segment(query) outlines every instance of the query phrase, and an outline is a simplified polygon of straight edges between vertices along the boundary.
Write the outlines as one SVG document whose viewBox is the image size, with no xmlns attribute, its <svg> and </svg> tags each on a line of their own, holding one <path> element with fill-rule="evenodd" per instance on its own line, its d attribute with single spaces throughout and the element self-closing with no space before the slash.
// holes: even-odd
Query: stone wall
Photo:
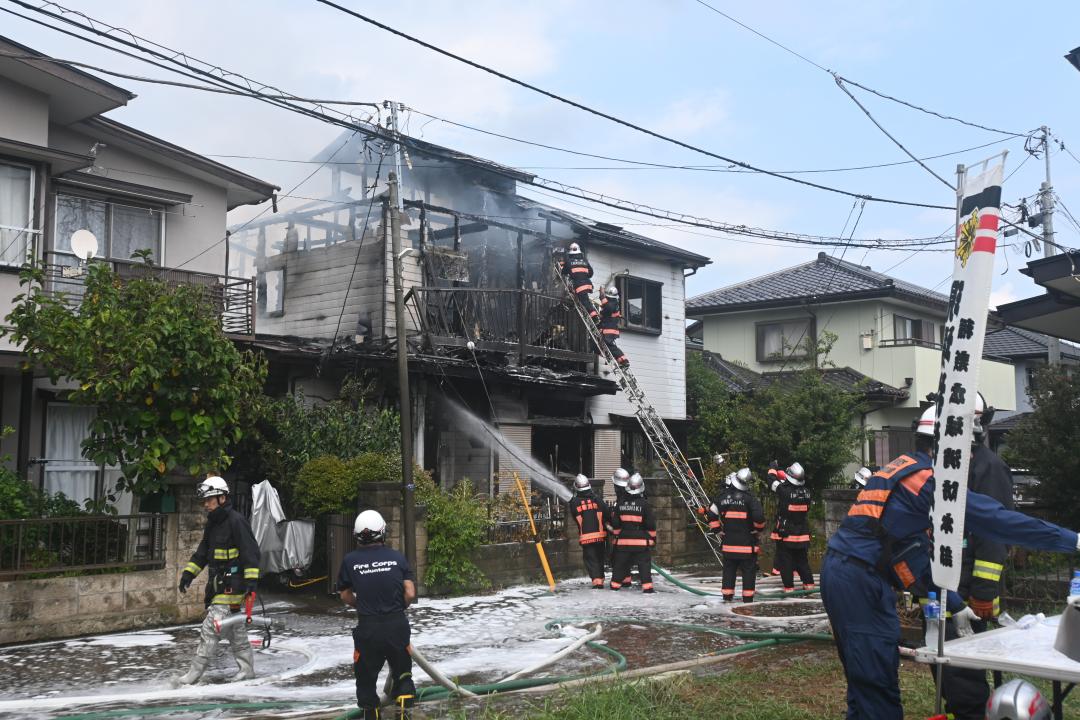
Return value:
<svg viewBox="0 0 1080 720">
<path fill-rule="evenodd" d="M 854 502 L 858 493 L 856 489 L 838 488 L 825 490 L 823 494 L 823 500 L 825 504 L 825 525 L 826 539 L 830 538 L 838 528 Z"/>
<path fill-rule="evenodd" d="M 144 570 L 125 573 L 0 582 L 0 644 L 46 640 L 96 633 L 104 633 L 192 621 L 202 616 L 205 574 L 199 576 L 186 594 L 179 594 L 177 584 L 182 568 L 200 541 L 205 515 L 195 500 L 191 489 L 177 487 L 177 512 L 168 516 L 165 531 L 165 566 L 157 570 Z"/>
</svg>

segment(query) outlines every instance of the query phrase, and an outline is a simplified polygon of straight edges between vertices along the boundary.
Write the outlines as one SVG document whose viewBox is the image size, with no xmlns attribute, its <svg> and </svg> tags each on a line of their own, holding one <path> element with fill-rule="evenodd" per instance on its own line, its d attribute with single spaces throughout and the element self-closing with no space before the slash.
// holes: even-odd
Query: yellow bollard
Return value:
<svg viewBox="0 0 1080 720">
<path fill-rule="evenodd" d="M 524 486 L 517 471 L 514 471 L 514 476 L 524 507 L 529 519 L 532 535 L 549 587 L 553 592 L 555 589 L 555 582 L 552 575 L 541 540 L 539 538 Z"/>
</svg>

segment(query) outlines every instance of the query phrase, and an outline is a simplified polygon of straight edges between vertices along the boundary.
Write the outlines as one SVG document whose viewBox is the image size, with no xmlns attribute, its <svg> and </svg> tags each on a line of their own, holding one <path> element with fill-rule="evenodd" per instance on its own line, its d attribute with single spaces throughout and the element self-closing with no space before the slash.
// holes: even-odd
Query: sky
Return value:
<svg viewBox="0 0 1080 720">
<path fill-rule="evenodd" d="M 487 0 L 378 3 L 339 0 L 343 4 L 412 35 L 555 93 L 719 154 L 776 171 L 817 170 L 906 161 L 906 157 L 839 88 L 831 75 L 693 0 L 495 2 Z M 164 45 L 302 96 L 378 102 L 388 98 L 420 111 L 506 135 L 585 152 L 666 164 L 722 165 L 719 161 L 611 123 L 456 62 L 311 0 L 172 1 L 66 0 L 66 6 Z M 1080 43 L 1080 2 L 1050 2 L 1037 14 L 1003 1 L 840 0 L 752 2 L 711 0 L 710 4 L 830 71 L 906 102 L 992 128 L 1023 134 L 1045 125 L 1080 158 L 1080 74 L 1062 56 Z M 932 237 L 952 228 L 954 212 L 868 202 L 861 213 L 851 198 L 754 173 L 632 168 L 498 139 L 405 112 L 402 129 L 418 137 L 603 194 L 735 224 L 817 235 L 850 235 L 855 219 L 854 238 Z M 215 158 L 281 187 L 293 188 L 314 166 L 279 161 L 308 159 L 335 139 L 341 129 L 248 99 L 107 78 L 139 96 L 109 116 L 202 154 L 253 156 L 278 160 Z M 1046 174 L 1044 158 L 1025 153 L 1025 140 L 945 120 L 853 88 L 852 92 L 885 129 L 920 158 L 1004 140 L 989 147 L 926 162 L 937 174 L 954 183 L 957 162 L 972 164 L 1007 149 L 1005 202 L 1036 193 Z M 813 259 L 819 249 L 774 243 L 754 244 L 629 213 L 575 205 L 526 187 L 522 194 L 706 255 L 714 262 L 687 280 L 688 297 Z M 947 206 L 955 205 L 955 193 L 925 170 L 912 163 L 885 168 L 797 175 L 815 182 L 875 196 Z M 0 33 L 56 57 L 161 79 L 169 73 L 2 13 Z M 828 249 L 831 254 L 940 291 L 953 270 L 950 254 Z M 991 305 L 1042 293 L 1020 270 L 1027 260 L 1022 236 L 1002 239 L 1016 246 L 999 250 Z M 1053 186 L 1065 207 L 1080 212 L 1080 162 L 1053 144 L 1050 161 Z M 1080 247 L 1080 230 L 1060 211 L 1054 224 L 1059 244 Z M 254 213 L 243 207 L 229 221 L 242 221 Z M 25 12 L 8 0 L 0 0 L 0 7 Z M 318 191 L 313 180 L 295 194 Z"/>
</svg>

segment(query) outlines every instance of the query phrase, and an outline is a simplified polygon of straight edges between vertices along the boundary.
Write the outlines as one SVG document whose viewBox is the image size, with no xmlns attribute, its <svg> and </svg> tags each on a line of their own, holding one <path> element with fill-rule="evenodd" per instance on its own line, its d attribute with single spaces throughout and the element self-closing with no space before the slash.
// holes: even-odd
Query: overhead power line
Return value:
<svg viewBox="0 0 1080 720">
<path fill-rule="evenodd" d="M 841 189 L 763 169 L 746 162 L 725 156 L 660 133 L 546 90 L 434 45 L 329 0 L 314 0 L 320 3 L 440 54 L 572 107 L 652 137 L 700 154 L 730 163 L 744 169 L 820 190 L 875 202 L 939 209 L 950 209 L 950 207 L 923 203 L 887 199 Z"/>
</svg>

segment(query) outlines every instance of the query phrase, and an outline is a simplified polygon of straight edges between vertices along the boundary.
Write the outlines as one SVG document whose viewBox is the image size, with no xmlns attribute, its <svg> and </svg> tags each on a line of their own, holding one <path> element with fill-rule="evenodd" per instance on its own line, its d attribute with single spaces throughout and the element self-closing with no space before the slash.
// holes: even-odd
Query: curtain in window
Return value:
<svg viewBox="0 0 1080 720">
<path fill-rule="evenodd" d="M 27 245 L 31 236 L 29 232 L 31 219 L 30 212 L 30 202 L 32 187 L 32 172 L 30 168 L 0 164 L 0 264 L 13 265 L 20 265 L 25 261 Z"/>
<path fill-rule="evenodd" d="M 150 257 L 156 262 L 160 260 L 157 256 L 160 244 L 161 214 L 157 211 L 143 208 L 129 207 L 114 204 L 112 209 L 113 217 L 110 257 L 122 261 L 132 261 L 132 252 L 148 249 L 152 251 Z"/>
<path fill-rule="evenodd" d="M 45 433 L 45 446 L 46 462 L 44 468 L 44 489 L 51 494 L 61 492 L 69 498 L 81 504 L 95 497 L 95 486 L 97 474 L 97 466 L 82 456 L 81 443 L 89 434 L 89 426 L 96 413 L 95 408 L 61 403 L 48 404 Z"/>
<path fill-rule="evenodd" d="M 72 252 L 71 239 L 73 233 L 81 229 L 90 230 L 98 240 L 98 257 L 102 257 L 107 246 L 107 206 L 105 202 L 76 196 L 58 195 L 56 205 L 54 249 L 59 252 Z"/>
</svg>

